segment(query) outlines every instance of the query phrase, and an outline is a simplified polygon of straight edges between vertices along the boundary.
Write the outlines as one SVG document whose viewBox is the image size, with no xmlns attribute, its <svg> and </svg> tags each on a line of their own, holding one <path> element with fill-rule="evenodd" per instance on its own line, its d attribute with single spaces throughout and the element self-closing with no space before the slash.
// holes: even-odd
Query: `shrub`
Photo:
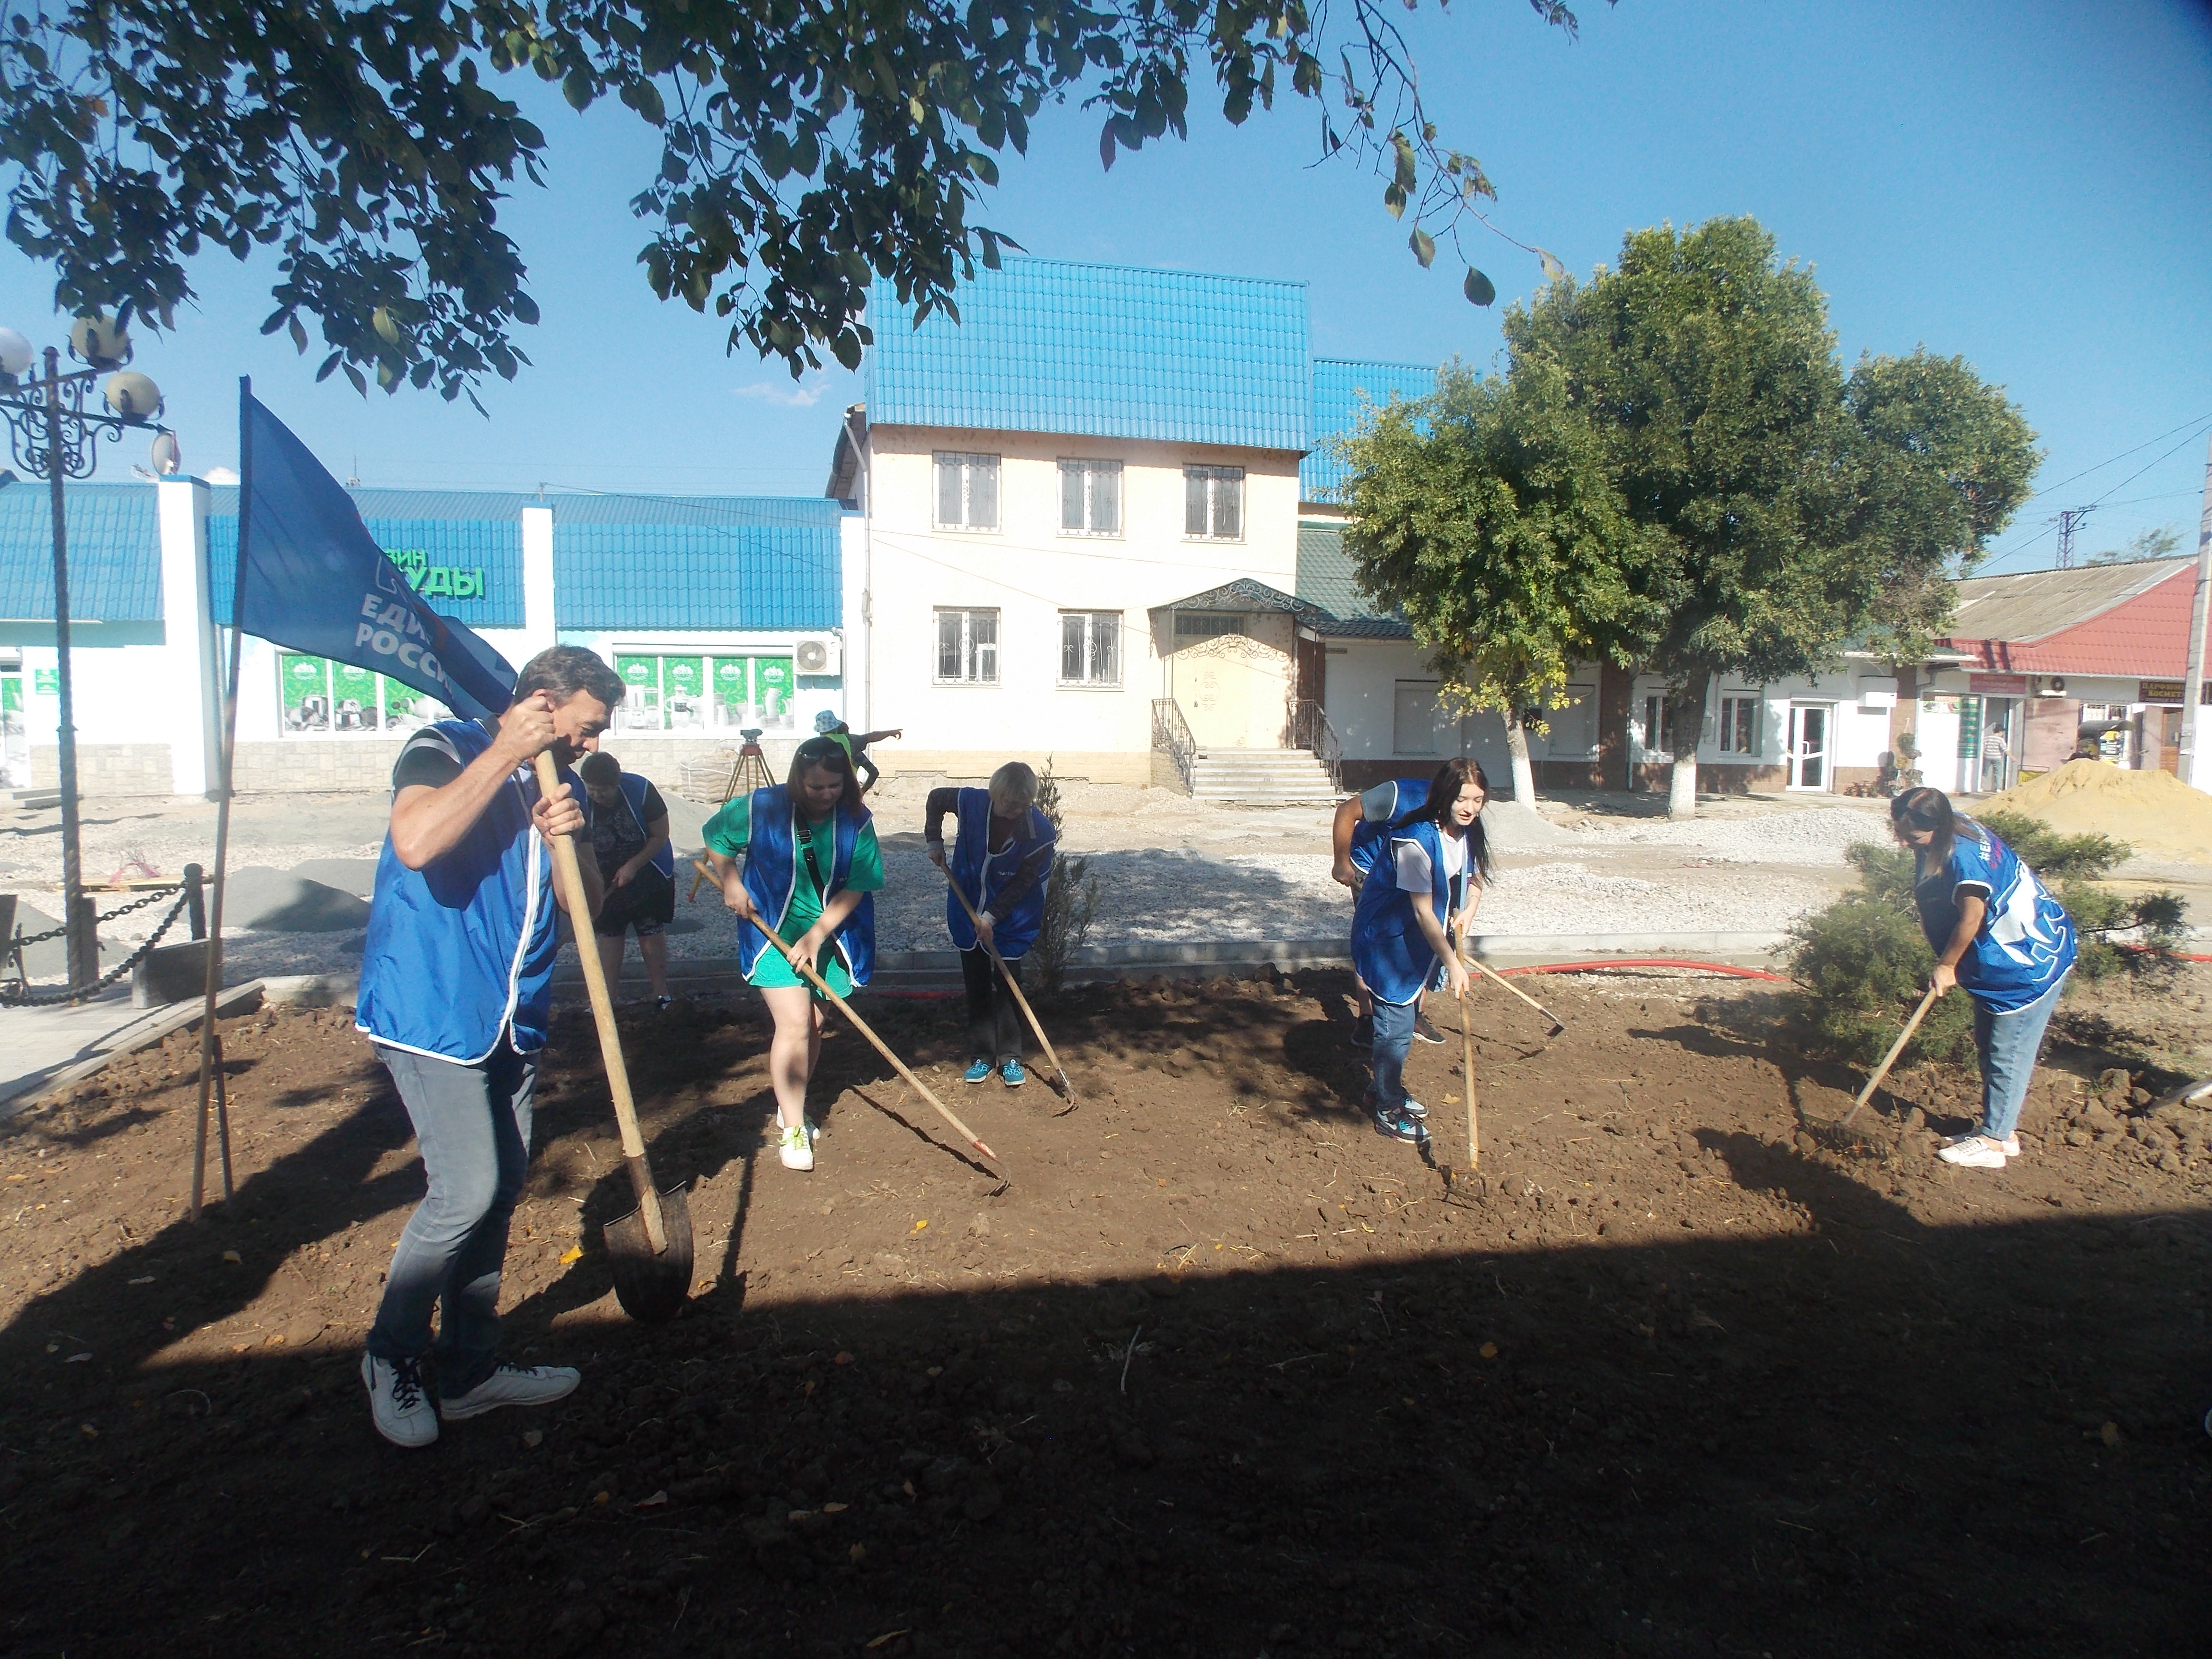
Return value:
<svg viewBox="0 0 2212 1659">
<path fill-rule="evenodd" d="M 1792 927 L 1791 969 L 1802 988 L 1793 1000 L 1809 1045 L 1816 1050 L 1862 1066 L 1877 1062 L 1922 997 L 1935 962 L 1910 901 L 1911 854 L 1863 843 L 1848 854 L 1861 872 L 1861 890 L 1802 920 Z M 1903 1059 L 1965 1060 L 1973 1054 L 1972 1000 L 1960 993 L 1940 999 L 1923 1022 Z"/>
<path fill-rule="evenodd" d="M 1048 880 L 1044 912 L 1038 936 L 1031 949 L 1036 996 L 1042 1000 L 1056 996 L 1063 986 L 1067 969 L 1087 939 L 1098 902 L 1097 878 L 1088 873 L 1088 860 L 1055 852 Z M 1062 823 L 1060 793 L 1049 757 L 1039 777 L 1037 806 L 1059 833 Z"/>
</svg>

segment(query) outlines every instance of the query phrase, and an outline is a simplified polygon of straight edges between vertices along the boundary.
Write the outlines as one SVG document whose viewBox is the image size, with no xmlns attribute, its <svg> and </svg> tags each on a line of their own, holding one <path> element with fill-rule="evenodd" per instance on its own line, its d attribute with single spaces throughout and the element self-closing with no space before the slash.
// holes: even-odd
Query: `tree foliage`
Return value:
<svg viewBox="0 0 2212 1659">
<path fill-rule="evenodd" d="M 285 331 L 304 353 L 313 319 L 326 349 L 319 374 L 343 370 L 357 387 L 435 386 L 449 398 L 526 362 L 513 334 L 538 318 L 520 251 L 498 226 L 498 207 L 518 178 L 546 183 L 546 137 L 495 83 L 517 72 L 553 85 L 578 110 L 612 99 L 660 134 L 661 161 L 630 204 L 653 232 L 640 257 L 653 291 L 730 319 L 730 337 L 801 372 L 828 353 L 851 367 L 870 337 L 861 315 L 868 284 L 881 276 L 926 314 L 1012 240 L 970 216 L 1046 105 L 1073 100 L 1100 115 L 1102 160 L 1184 130 L 1200 60 L 1231 123 L 1289 95 L 1318 106 L 1323 154 L 1347 153 L 1385 176 L 1384 206 L 1413 217 L 1412 249 L 1424 265 L 1492 188 L 1477 161 L 1439 139 L 1392 15 L 1376 0 L 1332 15 L 1297 0 L 1143 0 L 1103 7 L 1072 0 L 854 0 L 834 7 L 785 0 L 215 0 L 188 9 L 148 0 L 29 0 L 0 21 L 0 167 L 9 180 L 10 240 L 55 271 L 58 307 L 168 325 L 193 293 L 189 265 L 209 249 L 280 256 L 267 331 Z M 1529 0 L 1543 22 L 1572 34 L 1577 19 L 1560 0 Z"/>
</svg>

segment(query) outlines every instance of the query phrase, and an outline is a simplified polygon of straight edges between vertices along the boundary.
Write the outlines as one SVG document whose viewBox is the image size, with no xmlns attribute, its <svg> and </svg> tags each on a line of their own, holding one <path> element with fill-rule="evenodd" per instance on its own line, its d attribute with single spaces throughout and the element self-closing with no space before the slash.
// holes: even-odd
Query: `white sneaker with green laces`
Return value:
<svg viewBox="0 0 2212 1659">
<path fill-rule="evenodd" d="M 812 1135 L 810 1127 L 803 1122 L 797 1124 L 778 1126 L 776 1143 L 780 1160 L 784 1168 L 801 1171 L 809 1171 L 813 1169 Z"/>
<path fill-rule="evenodd" d="M 505 1406 L 538 1406 L 553 1403 L 571 1395 L 580 1384 L 580 1374 L 575 1368 L 501 1364 L 489 1378 L 462 1395 L 439 1401 L 438 1414 L 446 1421 L 463 1420 Z"/>
</svg>

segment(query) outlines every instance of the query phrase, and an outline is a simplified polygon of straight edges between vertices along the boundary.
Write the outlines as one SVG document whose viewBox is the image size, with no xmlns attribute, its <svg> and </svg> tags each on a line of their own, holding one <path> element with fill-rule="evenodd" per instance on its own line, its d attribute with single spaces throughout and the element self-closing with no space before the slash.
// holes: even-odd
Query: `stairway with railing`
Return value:
<svg viewBox="0 0 2212 1659">
<path fill-rule="evenodd" d="M 1294 708 L 1287 732 L 1305 740 L 1296 747 L 1246 748 L 1199 744 L 1176 702 L 1163 697 L 1153 703 L 1153 747 L 1171 758 L 1182 785 L 1194 799 L 1255 805 L 1311 805 L 1334 800 L 1340 775 L 1341 745 L 1319 705 L 1304 701 Z"/>
<path fill-rule="evenodd" d="M 1152 745 L 1155 751 L 1166 753 L 1172 760 L 1186 792 L 1195 793 L 1194 769 L 1198 751 L 1195 740 L 1178 704 L 1171 698 L 1156 698 L 1152 704 Z"/>
</svg>

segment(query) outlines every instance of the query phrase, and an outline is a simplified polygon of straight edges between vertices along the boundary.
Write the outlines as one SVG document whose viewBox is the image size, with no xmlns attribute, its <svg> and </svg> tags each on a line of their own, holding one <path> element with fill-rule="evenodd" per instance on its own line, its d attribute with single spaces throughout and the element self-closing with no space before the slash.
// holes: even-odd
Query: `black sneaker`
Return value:
<svg viewBox="0 0 2212 1659">
<path fill-rule="evenodd" d="M 1350 1047 L 1359 1051 L 1371 1050 L 1374 1039 L 1373 1022 L 1371 1017 L 1360 1017 L 1353 1024 L 1348 1041 Z"/>
<path fill-rule="evenodd" d="M 1425 1013 L 1418 1014 L 1413 1027 L 1413 1036 L 1416 1040 L 1435 1045 L 1443 1045 L 1447 1040 L 1443 1033 Z"/>
<path fill-rule="evenodd" d="M 1427 1139 L 1427 1131 L 1420 1121 L 1401 1108 L 1388 1113 L 1378 1111 L 1374 1114 L 1372 1120 L 1376 1132 L 1382 1136 L 1401 1141 L 1417 1144 Z"/>
</svg>

